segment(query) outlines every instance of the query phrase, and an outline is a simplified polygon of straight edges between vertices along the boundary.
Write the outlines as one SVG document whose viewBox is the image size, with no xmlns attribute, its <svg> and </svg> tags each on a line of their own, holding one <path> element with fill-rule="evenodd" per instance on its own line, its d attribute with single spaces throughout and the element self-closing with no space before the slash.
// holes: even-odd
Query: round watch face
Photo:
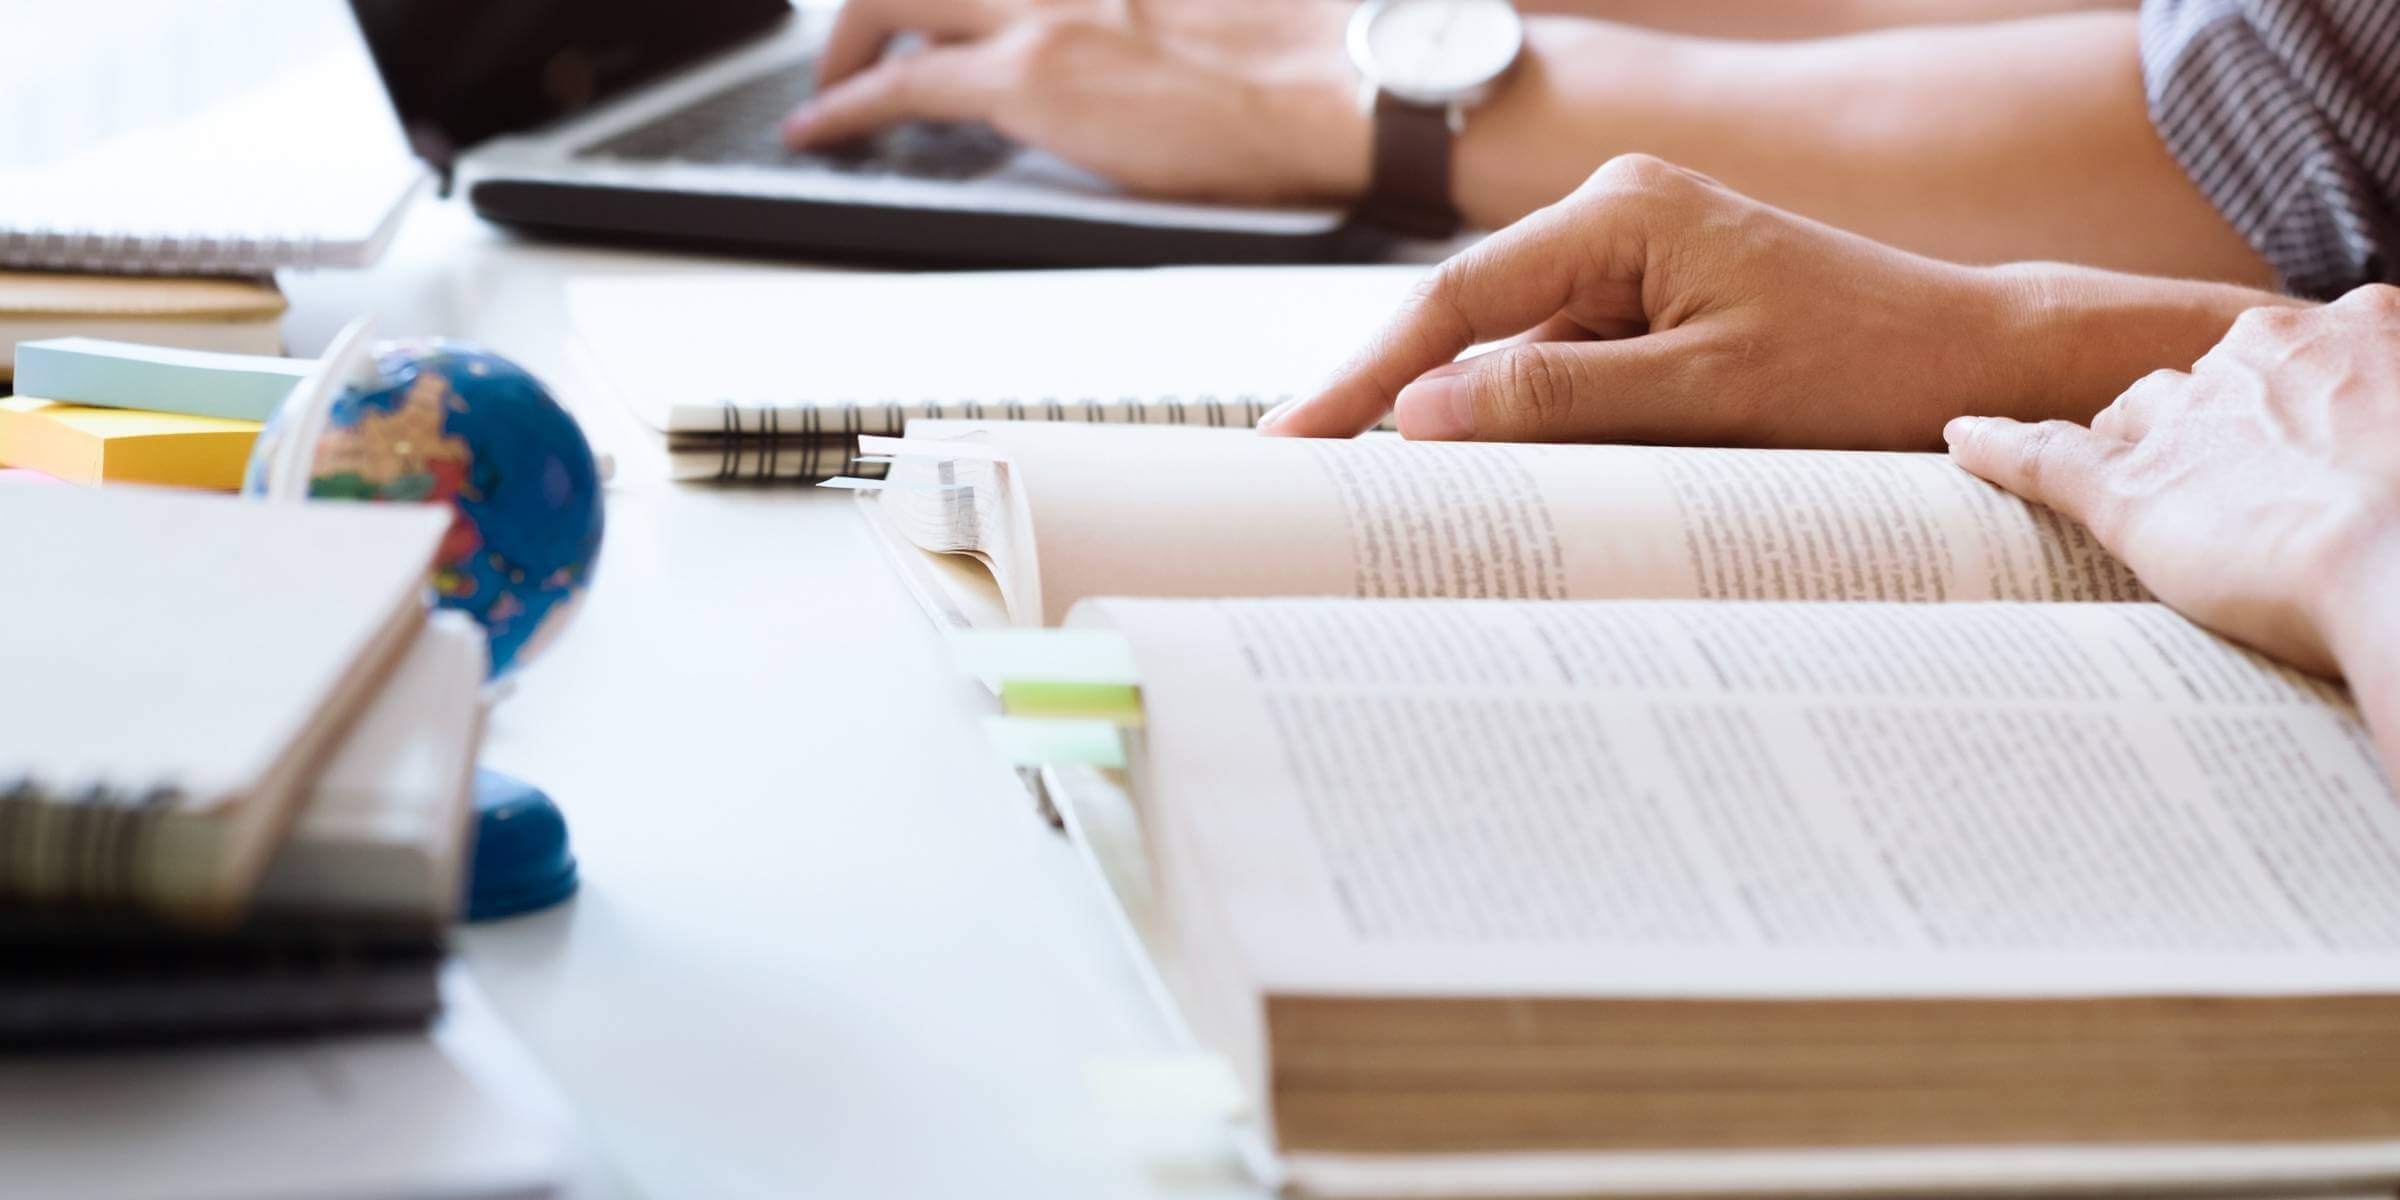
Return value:
<svg viewBox="0 0 2400 1200">
<path fill-rule="evenodd" d="M 1377 87 L 1412 101 L 1440 104 L 1473 100 L 1512 65 L 1520 52 L 1523 35 L 1522 21 L 1509 0 L 1368 0 L 1351 25 L 1349 50 L 1358 68 Z"/>
</svg>

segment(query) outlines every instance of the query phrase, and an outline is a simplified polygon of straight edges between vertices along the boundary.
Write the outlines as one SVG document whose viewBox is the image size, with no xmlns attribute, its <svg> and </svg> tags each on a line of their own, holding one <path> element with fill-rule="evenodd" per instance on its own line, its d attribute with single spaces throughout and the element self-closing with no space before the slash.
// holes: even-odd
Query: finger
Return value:
<svg viewBox="0 0 2400 1200">
<path fill-rule="evenodd" d="M 1545 342 L 1575 342 L 1621 338 L 1635 335 L 1644 331 L 1645 325 L 1637 321 L 1593 322 L 1601 328 L 1595 328 L 1567 313 L 1560 313 L 1547 318 L 1535 327 L 1499 343 L 1499 347 L 1510 347 Z"/>
<path fill-rule="evenodd" d="M 1694 364 L 1706 358 L 1693 352 L 1709 335 L 1704 331 L 1687 328 L 1622 340 L 1515 344 L 1431 371 L 1406 386 L 1395 399 L 1399 425 L 1404 436 L 1420 440 L 1738 442 L 1748 440 L 1733 408 L 1723 403 L 1722 389 L 1705 384 Z"/>
<path fill-rule="evenodd" d="M 1579 274 L 1590 260 L 1583 243 L 1606 233 L 1590 229 L 1593 214 L 1576 212 L 1572 198 L 1529 217 L 1445 262 L 1401 308 L 1366 348 L 1315 393 L 1277 413 L 1265 431 L 1294 436 L 1351 436 L 1373 426 L 1393 405 L 1402 388 L 1425 373 L 1448 364 L 1469 346 L 1529 330 L 1557 315 L 1576 297 Z"/>
<path fill-rule="evenodd" d="M 2147 437 L 2165 408 L 2183 398 L 2192 381 L 2189 373 L 2163 368 L 2142 377 L 2092 419 L 2091 430 L 2100 436 L 2126 442 L 2136 442 Z"/>
<path fill-rule="evenodd" d="M 990 10 L 969 0 L 847 0 L 838 10 L 817 65 L 816 88 L 820 91 L 836 86 L 877 62 L 897 33 L 915 32 L 941 39 L 962 39 L 989 33 Z"/>
<path fill-rule="evenodd" d="M 823 147 L 850 141 L 906 120 L 963 121 L 987 119 L 998 98 L 995 65 L 985 47 L 936 48 L 891 58 L 814 97 L 785 120 L 784 137 L 796 150 Z"/>
<path fill-rule="evenodd" d="M 2005 418 L 1960 417 L 1946 424 L 1943 434 L 1953 460 L 1965 469 L 2025 499 L 2045 505 L 2081 523 L 2091 525 L 2101 498 L 2106 472 L 2129 444 L 2102 436 L 2071 422 L 2054 420 L 2028 424 Z"/>
</svg>

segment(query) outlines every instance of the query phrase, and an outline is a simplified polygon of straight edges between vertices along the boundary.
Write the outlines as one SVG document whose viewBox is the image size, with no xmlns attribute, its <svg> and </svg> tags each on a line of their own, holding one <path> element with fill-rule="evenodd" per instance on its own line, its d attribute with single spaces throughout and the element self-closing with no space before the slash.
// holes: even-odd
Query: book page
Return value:
<svg viewBox="0 0 2400 1200">
<path fill-rule="evenodd" d="M 1443 604 L 1100 601 L 1083 614 L 1129 636 L 1144 680 L 1153 843 L 1212 900 L 1258 978 L 1276 989 L 1461 993 L 1988 995 L 2300 990 L 2400 982 L 2400 812 L 2341 690 L 2216 640 L 2157 605 Z"/>
<path fill-rule="evenodd" d="M 1935 454 L 1410 442 L 1383 435 L 1350 440 L 1271 439 L 1236 430 L 1105 430 L 1060 426 L 917 422 L 912 437 L 978 436 L 1006 452 L 1010 486 L 1029 519 L 1044 624 L 1056 624 L 1075 601 L 1097 595 L 1434 597 L 1515 599 L 1678 598 L 1836 601 L 2135 600 L 2147 595 L 2079 526 L 1980 482 Z"/>
</svg>

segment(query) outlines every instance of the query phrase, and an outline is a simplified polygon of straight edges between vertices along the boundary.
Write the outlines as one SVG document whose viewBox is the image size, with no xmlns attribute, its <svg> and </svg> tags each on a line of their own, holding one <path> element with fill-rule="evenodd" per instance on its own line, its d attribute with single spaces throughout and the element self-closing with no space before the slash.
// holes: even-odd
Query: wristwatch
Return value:
<svg viewBox="0 0 2400 1200">
<path fill-rule="evenodd" d="M 1348 52 L 1362 79 L 1362 101 L 1374 118 L 1370 187 L 1356 216 L 1361 221 L 1410 236 L 1447 237 L 1458 229 L 1460 218 L 1451 196 L 1451 140 L 1463 130 L 1467 110 L 1488 98 L 1522 55 L 1523 22 L 1509 0 L 1365 0 L 1352 16 L 1347 33 Z"/>
</svg>

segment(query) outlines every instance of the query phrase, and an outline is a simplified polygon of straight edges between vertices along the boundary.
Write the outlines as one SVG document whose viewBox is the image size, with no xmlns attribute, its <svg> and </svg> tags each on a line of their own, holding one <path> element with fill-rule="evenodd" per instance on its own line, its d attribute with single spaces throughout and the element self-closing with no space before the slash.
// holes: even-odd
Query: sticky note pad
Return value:
<svg viewBox="0 0 2400 1200">
<path fill-rule="evenodd" d="M 22 396 L 0 399 L 0 467 L 25 468 L 75 484 L 132 483 L 236 491 L 262 424 L 258 422 L 69 405 Z"/>
<path fill-rule="evenodd" d="M 17 345 L 14 388 L 17 394 L 73 404 L 264 422 L 314 363 L 310 360 L 177 349 L 72 336 L 25 342 Z"/>
</svg>

